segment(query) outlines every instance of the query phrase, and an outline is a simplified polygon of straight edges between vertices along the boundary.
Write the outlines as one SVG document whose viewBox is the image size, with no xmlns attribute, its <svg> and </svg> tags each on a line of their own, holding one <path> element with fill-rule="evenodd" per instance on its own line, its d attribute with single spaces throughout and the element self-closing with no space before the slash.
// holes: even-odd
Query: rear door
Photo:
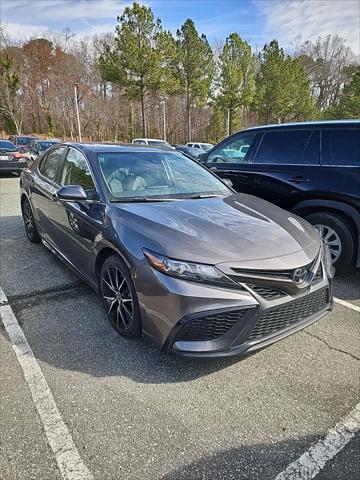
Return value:
<svg viewBox="0 0 360 480">
<path fill-rule="evenodd" d="M 249 168 L 253 177 L 252 190 L 253 194 L 287 209 L 292 209 L 295 204 L 311 195 L 316 195 L 319 188 L 320 174 L 320 137 L 319 130 L 304 129 L 277 129 L 265 131 L 253 159 L 252 164 Z"/>
<path fill-rule="evenodd" d="M 259 135 L 253 132 L 244 132 L 233 135 L 211 150 L 207 158 L 206 166 L 212 170 L 222 178 L 230 179 L 233 185 L 236 190 L 245 193 L 252 193 L 252 184 L 253 180 L 251 172 L 248 171 L 249 163 L 255 150 Z"/>
<path fill-rule="evenodd" d="M 322 129 L 322 146 L 321 165 L 322 179 L 321 188 L 324 193 L 323 197 L 329 199 L 348 202 L 360 210 L 360 128 L 339 126 L 335 127 Z"/>
<path fill-rule="evenodd" d="M 31 192 L 31 200 L 34 214 L 38 221 L 41 235 L 50 243 L 57 246 L 58 231 L 58 227 L 55 220 L 57 208 L 56 193 L 59 187 L 59 175 L 62 161 L 67 150 L 66 146 L 59 146 L 51 149 L 41 160 L 32 184 L 30 188 Z"/>
</svg>

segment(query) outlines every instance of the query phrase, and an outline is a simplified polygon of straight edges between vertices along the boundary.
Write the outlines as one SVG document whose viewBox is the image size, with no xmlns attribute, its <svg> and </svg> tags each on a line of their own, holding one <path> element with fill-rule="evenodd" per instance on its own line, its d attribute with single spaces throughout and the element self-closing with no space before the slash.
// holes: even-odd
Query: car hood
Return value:
<svg viewBox="0 0 360 480">
<path fill-rule="evenodd" d="M 225 198 L 221 197 L 202 199 L 193 199 L 156 203 L 134 203 L 122 204 L 115 207 L 128 226 L 141 232 L 148 242 L 143 246 L 173 258 L 202 263 L 216 264 L 229 262 L 236 266 L 251 268 L 287 269 L 310 263 L 318 254 L 321 242 L 317 233 L 313 227 L 301 218 L 257 197 L 244 194 L 237 194 Z"/>
</svg>

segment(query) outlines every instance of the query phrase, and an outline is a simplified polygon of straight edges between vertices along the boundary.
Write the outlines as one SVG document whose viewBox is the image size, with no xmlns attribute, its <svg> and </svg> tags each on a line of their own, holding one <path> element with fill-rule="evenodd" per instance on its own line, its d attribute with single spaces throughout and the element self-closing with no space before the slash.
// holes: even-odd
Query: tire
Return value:
<svg viewBox="0 0 360 480">
<path fill-rule="evenodd" d="M 26 198 L 22 203 L 22 213 L 24 224 L 25 230 L 28 238 L 31 243 L 41 243 L 41 238 L 38 232 L 30 203 Z"/>
<path fill-rule="evenodd" d="M 134 285 L 128 269 L 120 257 L 116 255 L 112 255 L 106 259 L 102 267 L 100 275 L 100 291 L 105 310 L 112 326 L 119 334 L 127 338 L 135 338 L 141 336 L 142 326 L 139 305 Z"/>
<path fill-rule="evenodd" d="M 349 222 L 340 214 L 326 212 L 312 213 L 304 218 L 317 228 L 322 237 L 327 237 L 328 241 L 333 243 L 329 244 L 333 265 L 337 271 L 342 272 L 346 271 L 351 268 L 354 257 L 355 249 L 355 238 Z M 340 241 L 340 248 L 336 249 L 336 242 Z M 336 252 L 336 250 L 340 250 L 340 252 Z"/>
</svg>

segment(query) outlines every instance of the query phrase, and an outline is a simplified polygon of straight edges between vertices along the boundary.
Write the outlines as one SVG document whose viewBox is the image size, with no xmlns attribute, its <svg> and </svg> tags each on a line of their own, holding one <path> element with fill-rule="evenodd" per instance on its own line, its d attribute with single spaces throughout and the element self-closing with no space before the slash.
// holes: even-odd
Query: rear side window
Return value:
<svg viewBox="0 0 360 480">
<path fill-rule="evenodd" d="M 265 133 L 258 149 L 255 160 L 255 163 L 260 164 L 281 164 L 294 165 L 303 163 L 302 157 L 312 132 L 311 130 L 280 130 Z"/>
<path fill-rule="evenodd" d="M 48 155 L 42 160 L 40 165 L 39 170 L 43 176 L 56 183 L 56 179 L 58 167 L 61 161 L 67 147 L 59 147 L 50 151 Z"/>
<path fill-rule="evenodd" d="M 323 152 L 322 157 L 322 164 L 329 165 L 356 166 L 360 166 L 360 129 L 347 129 L 333 129 L 323 130 L 322 135 Z"/>
</svg>

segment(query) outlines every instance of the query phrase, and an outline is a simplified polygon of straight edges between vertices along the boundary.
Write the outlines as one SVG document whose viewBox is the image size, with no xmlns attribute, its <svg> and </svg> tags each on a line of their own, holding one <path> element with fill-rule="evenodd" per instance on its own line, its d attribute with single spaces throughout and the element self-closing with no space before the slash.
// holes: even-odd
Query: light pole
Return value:
<svg viewBox="0 0 360 480">
<path fill-rule="evenodd" d="M 225 109 L 227 110 L 227 136 L 230 136 L 230 108 Z"/>
<path fill-rule="evenodd" d="M 78 100 L 78 83 L 75 83 L 74 87 L 75 101 L 76 115 L 77 117 L 78 133 L 80 143 L 82 141 L 81 132 L 80 119 L 79 115 Z"/>
<path fill-rule="evenodd" d="M 166 141 L 166 102 L 164 98 L 160 103 L 163 107 L 163 140 Z"/>
</svg>

